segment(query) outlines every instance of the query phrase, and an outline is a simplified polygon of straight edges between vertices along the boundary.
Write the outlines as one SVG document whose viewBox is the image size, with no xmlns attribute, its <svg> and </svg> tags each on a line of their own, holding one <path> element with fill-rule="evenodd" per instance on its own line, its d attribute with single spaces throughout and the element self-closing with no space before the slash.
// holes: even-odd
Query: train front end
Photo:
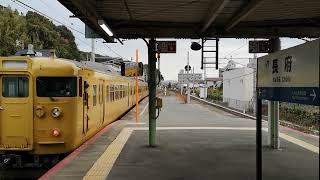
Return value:
<svg viewBox="0 0 320 180">
<path fill-rule="evenodd" d="M 73 149 L 73 133 L 76 127 L 77 95 L 77 82 L 76 71 L 73 65 L 69 63 L 63 63 L 53 58 L 47 58 L 24 56 L 14 56 L 10 57 L 0 57 L 0 90 L 1 88 L 0 102 L 0 163 L 5 163 L 12 160 L 16 166 L 22 166 L 25 160 L 36 166 L 41 164 L 41 161 L 49 161 L 48 156 L 54 156 L 69 152 Z"/>
</svg>

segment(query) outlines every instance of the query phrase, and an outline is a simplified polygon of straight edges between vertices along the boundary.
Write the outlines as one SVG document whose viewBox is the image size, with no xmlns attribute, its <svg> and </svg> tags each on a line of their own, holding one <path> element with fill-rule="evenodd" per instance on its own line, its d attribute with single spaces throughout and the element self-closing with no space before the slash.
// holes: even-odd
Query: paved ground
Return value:
<svg viewBox="0 0 320 180">
<path fill-rule="evenodd" d="M 209 179 L 255 179 L 255 121 L 238 117 L 209 106 L 194 101 L 190 104 L 184 104 L 175 96 L 165 96 L 164 101 L 164 107 L 157 122 L 157 146 L 153 148 L 148 148 L 148 124 L 147 101 L 142 102 L 140 106 L 141 119 L 138 127 L 134 123 L 135 114 L 134 109 L 120 120 L 115 123 L 94 143 L 86 148 L 60 170 L 54 173 L 53 179 L 102 179 L 118 180 L 129 179 L 137 180 L 146 179 L 160 180 Z M 299 180 L 297 179 L 319 179 L 319 138 L 318 138 L 281 127 L 281 136 L 286 139 L 281 139 L 281 150 L 272 150 L 267 147 L 267 132 L 263 130 L 263 179 Z M 267 126 L 264 122 L 263 126 L 266 130 Z"/>
<path fill-rule="evenodd" d="M 157 148 L 150 148 L 146 147 L 148 140 L 148 131 L 144 130 L 135 130 L 130 137 L 116 161 L 107 179 L 115 180 L 126 179 L 170 179 L 174 180 L 185 179 L 255 179 L 255 121 L 237 117 L 226 113 L 219 110 L 206 107 L 197 103 L 189 104 L 181 104 L 176 97 L 172 96 L 164 98 L 164 108 L 157 122 L 158 127 L 166 127 L 158 131 L 157 138 Z M 281 142 L 281 150 L 272 150 L 264 147 L 263 158 L 263 175 L 264 179 L 319 179 L 319 155 L 295 144 L 282 139 Z M 247 130 L 239 129 L 228 129 L 228 127 L 241 128 L 248 128 Z M 263 142 L 265 146 L 267 144 L 265 131 Z M 200 127 L 212 127 L 213 129 L 205 129 Z M 223 129 L 215 129 L 213 127 L 219 127 Z M 147 120 L 146 116 L 143 120 Z M 302 135 L 295 135 L 298 137 Z"/>
</svg>

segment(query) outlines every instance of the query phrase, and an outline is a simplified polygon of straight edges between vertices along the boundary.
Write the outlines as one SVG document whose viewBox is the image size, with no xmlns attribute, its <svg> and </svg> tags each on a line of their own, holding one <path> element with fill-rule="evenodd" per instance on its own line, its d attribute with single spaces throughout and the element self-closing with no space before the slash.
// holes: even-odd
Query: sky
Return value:
<svg viewBox="0 0 320 180">
<path fill-rule="evenodd" d="M 85 24 L 77 18 L 69 18 L 73 14 L 56 0 L 21 0 L 25 3 L 37 10 L 44 13 L 48 16 L 57 20 L 67 26 L 72 27 L 71 32 L 72 31 L 75 37 L 79 49 L 87 52 L 91 51 L 91 39 L 86 39 L 83 34 L 72 29 L 74 29 L 84 33 L 85 31 Z M 195 73 L 204 73 L 200 68 L 201 64 L 201 51 L 192 51 L 190 48 L 191 42 L 196 40 L 184 39 L 186 40 L 177 40 L 177 52 L 174 54 L 161 54 L 160 64 L 160 68 L 165 80 L 177 80 L 179 71 L 187 64 L 187 55 L 189 50 L 189 58 L 190 64 L 194 69 Z M 104 44 L 102 39 L 96 39 L 96 53 L 103 55 L 118 57 L 120 56 L 126 59 L 136 58 L 135 57 L 136 48 L 139 52 L 139 61 L 147 65 L 147 47 L 144 41 L 140 39 L 136 40 L 126 40 L 122 46 L 120 43 Z M 230 58 L 237 63 L 240 68 L 250 62 L 248 58 L 252 58 L 253 54 L 248 54 L 248 41 L 251 39 L 237 39 L 225 38 L 219 40 L 219 56 L 221 64 L 219 64 L 219 68 L 224 67 Z M 10 6 L 12 9 L 16 9 L 24 14 L 30 9 L 19 4 L 13 0 L 0 0 L 0 5 L 5 6 Z M 281 48 L 285 49 L 305 42 L 303 40 L 297 39 L 281 38 Z M 207 69 L 207 77 L 218 77 L 218 70 L 212 69 Z M 61 25 L 60 23 L 53 21 L 54 24 Z M 265 54 L 258 54 L 258 57 L 263 55 Z"/>
</svg>

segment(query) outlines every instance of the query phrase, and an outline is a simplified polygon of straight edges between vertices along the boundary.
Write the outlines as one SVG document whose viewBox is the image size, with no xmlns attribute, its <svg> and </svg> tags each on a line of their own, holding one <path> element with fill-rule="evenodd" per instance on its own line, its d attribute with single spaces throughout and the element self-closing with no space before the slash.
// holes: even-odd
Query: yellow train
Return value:
<svg viewBox="0 0 320 180">
<path fill-rule="evenodd" d="M 74 150 L 108 124 L 114 121 L 125 112 L 135 105 L 135 80 L 106 71 L 100 66 L 94 66 L 75 61 L 50 57 L 16 56 L 11 57 L 0 57 L 0 88 L 2 91 L 0 97 L 0 163 L 8 163 L 9 160 L 15 166 L 22 167 L 25 161 L 35 165 L 40 165 L 44 162 L 48 162 L 48 155 L 55 155 L 68 153 Z M 148 90 L 147 83 L 143 82 L 139 82 L 139 101 L 148 95 Z"/>
</svg>

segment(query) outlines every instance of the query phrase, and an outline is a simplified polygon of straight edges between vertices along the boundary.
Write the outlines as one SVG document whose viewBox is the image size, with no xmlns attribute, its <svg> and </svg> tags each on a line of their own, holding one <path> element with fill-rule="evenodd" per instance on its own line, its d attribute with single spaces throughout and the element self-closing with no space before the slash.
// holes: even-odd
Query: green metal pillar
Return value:
<svg viewBox="0 0 320 180">
<path fill-rule="evenodd" d="M 268 140 L 271 148 L 274 149 L 278 149 L 280 148 L 279 129 L 279 101 L 268 101 L 268 133 L 269 135 Z M 282 50 L 281 49 L 280 39 L 279 38 L 275 38 L 273 39 L 272 39 L 274 47 L 273 48 L 274 52 Z"/>
<path fill-rule="evenodd" d="M 148 71 L 149 77 L 148 81 L 149 91 L 149 146 L 153 148 L 156 144 L 156 42 L 154 38 L 149 39 L 148 48 Z"/>
</svg>

